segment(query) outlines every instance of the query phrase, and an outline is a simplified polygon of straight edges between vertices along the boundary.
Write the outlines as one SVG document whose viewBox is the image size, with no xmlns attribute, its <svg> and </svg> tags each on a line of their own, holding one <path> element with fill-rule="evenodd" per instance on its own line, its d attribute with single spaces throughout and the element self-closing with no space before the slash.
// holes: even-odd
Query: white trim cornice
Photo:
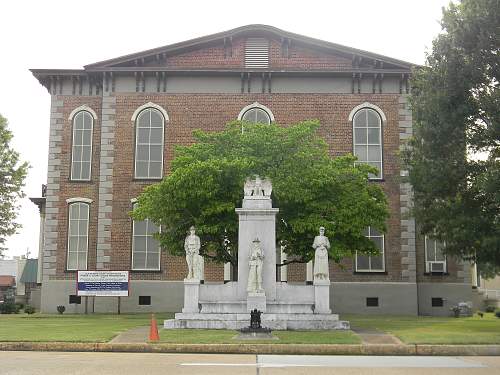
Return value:
<svg viewBox="0 0 500 375">
<path fill-rule="evenodd" d="M 93 201 L 92 199 L 79 197 L 73 197 L 75 198 L 70 198 L 66 199 L 67 204 L 79 202 L 91 204 Z"/>
<path fill-rule="evenodd" d="M 361 104 L 352 109 L 352 110 L 349 115 L 349 121 L 352 121 L 355 114 L 361 109 L 365 108 L 369 108 L 374 110 L 378 112 L 383 122 L 386 122 L 387 120 L 385 115 L 381 108 L 373 104 L 368 102 L 365 102 Z"/>
<path fill-rule="evenodd" d="M 140 112 L 145 109 L 150 108 L 154 108 L 161 112 L 165 120 L 165 121 L 169 121 L 169 117 L 167 111 L 161 106 L 152 102 L 145 103 L 147 104 L 142 105 L 135 110 L 131 118 L 131 121 L 135 122 L 136 119 Z"/>
<path fill-rule="evenodd" d="M 68 120 L 73 120 L 74 116 L 79 112 L 82 111 L 86 111 L 90 113 L 93 116 L 94 120 L 98 118 L 97 114 L 96 113 L 93 109 L 86 105 L 82 105 L 74 109 L 70 114 L 68 118 Z"/>
<path fill-rule="evenodd" d="M 257 102 L 255 102 L 249 105 L 248 105 L 241 110 L 239 114 L 237 119 L 240 120 L 241 120 L 245 112 L 253 108 L 259 108 L 263 110 L 269 115 L 271 123 L 275 121 L 274 116 L 271 110 L 267 107 Z"/>
</svg>

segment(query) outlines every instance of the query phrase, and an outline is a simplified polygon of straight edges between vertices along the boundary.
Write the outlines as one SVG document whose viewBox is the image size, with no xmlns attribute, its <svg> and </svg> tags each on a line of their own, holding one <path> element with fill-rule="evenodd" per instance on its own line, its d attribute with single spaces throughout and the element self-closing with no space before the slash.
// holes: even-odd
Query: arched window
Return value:
<svg viewBox="0 0 500 375">
<path fill-rule="evenodd" d="M 135 178 L 142 179 L 161 179 L 163 175 L 164 124 L 164 118 L 161 112 L 154 108 L 146 108 L 139 113 L 136 119 L 136 136 L 135 159 Z"/>
<path fill-rule="evenodd" d="M 89 203 L 83 202 L 70 202 L 69 207 L 68 234 L 67 263 L 67 270 L 87 270 L 88 243 L 89 223 L 89 211 L 90 207 Z"/>
<path fill-rule="evenodd" d="M 158 242 L 152 235 L 160 230 L 154 223 L 147 219 L 143 221 L 133 221 L 132 246 L 132 270 L 160 270 L 160 247 Z"/>
<path fill-rule="evenodd" d="M 374 228 L 369 227 L 365 229 L 364 235 L 372 241 L 379 250 L 379 255 L 370 255 L 360 254 L 356 253 L 356 272 L 385 272 L 385 262 L 384 258 L 385 254 L 384 243 L 384 234 L 378 231 Z"/>
<path fill-rule="evenodd" d="M 83 110 L 76 113 L 73 117 L 72 146 L 71 178 L 71 180 L 84 181 L 88 181 L 91 179 L 92 147 L 93 123 L 94 119 L 90 112 Z"/>
<path fill-rule="evenodd" d="M 240 120 L 252 123 L 258 123 L 269 124 L 274 121 L 274 117 L 271 111 L 266 107 L 256 102 L 252 104 L 243 108 L 238 117 L 238 120 Z"/>
<path fill-rule="evenodd" d="M 362 108 L 355 113 L 353 119 L 354 155 L 358 157 L 358 162 L 362 162 L 373 166 L 378 169 L 378 174 L 374 175 L 370 175 L 371 178 L 380 179 L 382 178 L 383 169 L 382 156 L 382 122 L 381 117 L 378 112 L 370 108 Z"/>
</svg>

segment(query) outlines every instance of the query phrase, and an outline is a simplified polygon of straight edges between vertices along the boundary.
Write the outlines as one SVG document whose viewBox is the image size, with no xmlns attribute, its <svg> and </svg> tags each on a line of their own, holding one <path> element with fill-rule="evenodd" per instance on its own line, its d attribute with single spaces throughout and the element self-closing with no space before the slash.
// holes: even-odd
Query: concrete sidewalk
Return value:
<svg viewBox="0 0 500 375">
<path fill-rule="evenodd" d="M 388 333 L 380 331 L 373 329 L 359 329 L 351 327 L 352 332 L 356 333 L 362 339 L 362 343 L 366 345 L 386 344 L 399 345 L 404 345 L 398 338 Z"/>
<path fill-rule="evenodd" d="M 133 328 L 121 333 L 114 338 L 108 343 L 112 344 L 121 344 L 140 343 L 144 343 L 148 342 L 150 326 L 144 326 L 138 327 Z"/>
</svg>

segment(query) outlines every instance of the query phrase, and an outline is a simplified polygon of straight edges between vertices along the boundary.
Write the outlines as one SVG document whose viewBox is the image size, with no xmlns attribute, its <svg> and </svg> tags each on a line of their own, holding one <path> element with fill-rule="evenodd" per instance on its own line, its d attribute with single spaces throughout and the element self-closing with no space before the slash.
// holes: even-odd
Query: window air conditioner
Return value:
<svg viewBox="0 0 500 375">
<path fill-rule="evenodd" d="M 431 272 L 443 272 L 445 271 L 445 267 L 444 262 L 429 262 L 430 273 Z"/>
</svg>

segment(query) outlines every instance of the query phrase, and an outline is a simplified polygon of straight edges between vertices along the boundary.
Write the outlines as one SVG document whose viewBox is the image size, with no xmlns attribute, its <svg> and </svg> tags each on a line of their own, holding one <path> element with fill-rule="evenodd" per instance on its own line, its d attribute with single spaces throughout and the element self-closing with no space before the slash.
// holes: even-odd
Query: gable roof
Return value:
<svg viewBox="0 0 500 375">
<path fill-rule="evenodd" d="M 101 71 L 114 66 L 129 63 L 133 64 L 138 60 L 152 57 L 164 54 L 169 55 L 174 55 L 201 48 L 208 45 L 241 35 L 262 36 L 271 36 L 288 39 L 313 49 L 318 49 L 326 52 L 335 53 L 353 59 L 360 58 L 364 58 L 380 62 L 391 65 L 396 68 L 409 69 L 416 64 L 411 63 L 366 51 L 293 33 L 271 26 L 259 24 L 252 24 L 221 32 L 185 41 L 118 57 L 86 65 L 84 68 L 87 71 Z"/>
</svg>

